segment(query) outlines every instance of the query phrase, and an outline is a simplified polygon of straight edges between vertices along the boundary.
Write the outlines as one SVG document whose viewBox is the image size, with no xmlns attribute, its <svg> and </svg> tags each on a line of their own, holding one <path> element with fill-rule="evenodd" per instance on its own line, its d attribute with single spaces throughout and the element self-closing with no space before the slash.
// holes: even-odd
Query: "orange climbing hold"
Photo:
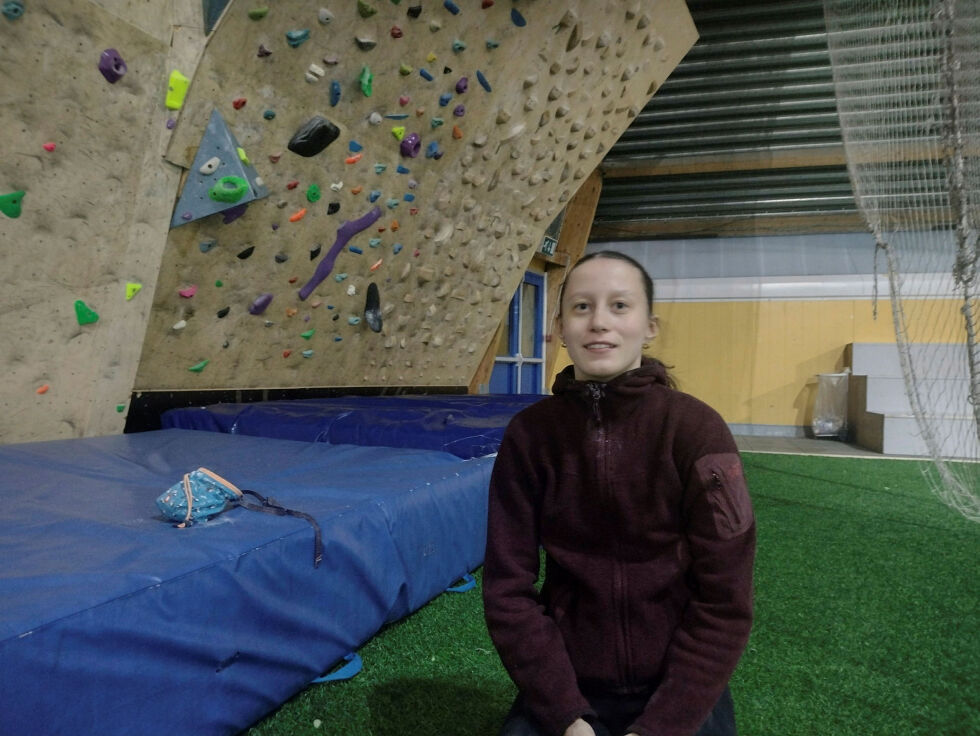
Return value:
<svg viewBox="0 0 980 736">
<path fill-rule="evenodd" d="M 463 135 L 462 130 L 456 125 L 454 125 L 452 131 L 452 137 L 457 140 L 462 139 Z"/>
<path fill-rule="evenodd" d="M 289 221 L 295 223 L 302 219 L 307 213 L 307 208 L 302 208 L 294 213 L 289 217 Z"/>
<path fill-rule="evenodd" d="M 351 193 L 355 195 L 359 194 L 363 189 L 363 185 L 358 185 L 356 186 L 351 188 Z"/>
<path fill-rule="evenodd" d="M 393 232 L 398 230 L 400 226 L 397 220 L 392 220 L 391 225 L 390 223 L 390 228 Z"/>
<path fill-rule="evenodd" d="M 383 262 L 383 258 L 380 258 L 368 269 L 372 272 L 376 271 L 381 266 Z"/>
<path fill-rule="evenodd" d="M 50 388 L 49 384 L 44 384 L 36 389 L 36 393 L 39 395 L 43 395 L 43 394 L 47 393 Z"/>
<path fill-rule="evenodd" d="M 356 163 L 361 160 L 363 153 L 357 153 L 351 156 L 350 156 L 345 159 L 345 163 L 352 164 Z"/>
<path fill-rule="evenodd" d="M 299 313 L 297 308 L 290 307 L 285 310 L 287 317 L 292 317 Z"/>
<path fill-rule="evenodd" d="M 292 351 L 289 349 L 285 349 L 282 354 L 283 358 L 288 358 L 291 354 Z"/>
</svg>

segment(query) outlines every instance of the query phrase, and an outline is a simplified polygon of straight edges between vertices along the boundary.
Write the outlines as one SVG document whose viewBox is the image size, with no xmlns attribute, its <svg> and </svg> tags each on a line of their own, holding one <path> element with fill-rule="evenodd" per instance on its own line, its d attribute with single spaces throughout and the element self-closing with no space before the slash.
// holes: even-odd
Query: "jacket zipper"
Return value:
<svg viewBox="0 0 980 736">
<path fill-rule="evenodd" d="M 620 545 L 616 530 L 613 530 L 611 541 L 613 552 L 612 558 L 613 600 L 617 623 L 616 647 L 617 651 L 616 662 L 620 683 L 630 684 L 631 678 L 628 625 L 628 599 L 625 579 L 620 558 Z M 609 458 L 606 428 L 603 420 L 600 403 L 604 395 L 602 384 L 589 382 L 588 386 L 597 435 L 598 452 L 596 460 L 599 485 L 609 498 L 610 505 L 615 504 L 608 471 Z"/>
</svg>

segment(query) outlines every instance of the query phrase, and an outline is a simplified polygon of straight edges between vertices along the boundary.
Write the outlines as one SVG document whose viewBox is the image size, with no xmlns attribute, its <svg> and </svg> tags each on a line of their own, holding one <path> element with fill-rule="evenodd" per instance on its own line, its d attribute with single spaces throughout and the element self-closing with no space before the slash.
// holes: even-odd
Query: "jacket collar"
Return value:
<svg viewBox="0 0 980 736">
<path fill-rule="evenodd" d="M 639 367 L 622 374 L 605 383 L 579 381 L 574 378 L 574 365 L 569 365 L 556 376 L 552 390 L 555 395 L 562 394 L 592 396 L 597 385 L 603 395 L 621 395 L 626 396 L 642 391 L 652 384 L 667 384 L 666 367 L 659 361 L 644 356 Z"/>
</svg>

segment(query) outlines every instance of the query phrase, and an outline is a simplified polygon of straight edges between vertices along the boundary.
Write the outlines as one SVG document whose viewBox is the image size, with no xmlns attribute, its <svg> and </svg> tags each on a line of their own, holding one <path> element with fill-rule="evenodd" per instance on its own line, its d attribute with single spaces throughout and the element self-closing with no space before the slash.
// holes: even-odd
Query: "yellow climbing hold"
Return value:
<svg viewBox="0 0 980 736">
<path fill-rule="evenodd" d="M 396 126 L 392 128 L 392 133 L 398 141 L 402 141 L 404 137 L 407 129 L 403 126 Z"/>
<path fill-rule="evenodd" d="M 189 87 L 190 80 L 177 70 L 173 70 L 170 75 L 166 97 L 166 108 L 173 110 L 181 109 Z"/>
<path fill-rule="evenodd" d="M 127 282 L 126 287 L 125 296 L 127 301 L 131 300 L 142 288 L 142 284 L 133 282 Z"/>
<path fill-rule="evenodd" d="M 247 166 L 251 166 L 251 162 L 247 155 L 246 151 L 241 147 L 237 147 L 237 153 L 240 160 L 243 163 Z"/>
</svg>

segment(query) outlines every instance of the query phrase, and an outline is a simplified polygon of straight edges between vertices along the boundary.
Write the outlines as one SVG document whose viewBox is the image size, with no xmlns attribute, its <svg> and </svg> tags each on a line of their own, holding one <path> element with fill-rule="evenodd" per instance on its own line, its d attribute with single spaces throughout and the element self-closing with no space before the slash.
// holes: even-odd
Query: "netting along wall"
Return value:
<svg viewBox="0 0 980 736">
<path fill-rule="evenodd" d="M 969 518 L 980 521 L 980 330 L 978 235 L 980 190 L 980 3 L 963 0 L 824 0 L 824 8 L 843 139 L 856 200 L 875 238 L 877 264 L 887 271 L 897 341 L 910 406 L 934 464 L 928 474 L 939 497 Z M 912 330 L 921 337 L 911 344 L 908 336 Z M 954 323 L 939 313 L 958 314 Z M 951 299 L 958 309 L 948 310 Z"/>
</svg>

